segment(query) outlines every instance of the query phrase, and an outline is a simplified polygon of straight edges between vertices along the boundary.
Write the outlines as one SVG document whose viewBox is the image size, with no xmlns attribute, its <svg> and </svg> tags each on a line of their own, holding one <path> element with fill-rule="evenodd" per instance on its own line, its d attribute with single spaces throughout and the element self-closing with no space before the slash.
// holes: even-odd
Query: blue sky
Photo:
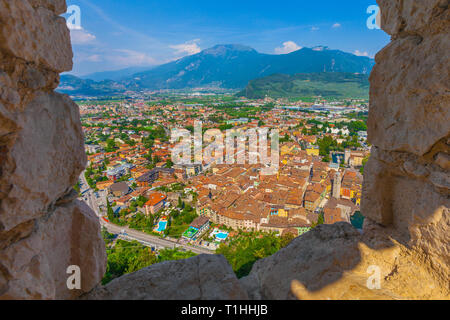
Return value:
<svg viewBox="0 0 450 320">
<path fill-rule="evenodd" d="M 73 75 L 83 75 L 100 71 L 115 70 L 135 66 L 148 66 L 162 64 L 219 44 L 241 44 L 250 46 L 262 53 L 277 54 L 284 54 L 302 47 L 311 47 L 322 45 L 349 52 L 372 57 L 389 42 L 389 36 L 381 30 L 368 30 L 366 22 L 370 15 L 366 11 L 369 6 L 376 4 L 376 0 L 355 0 L 341 1 L 331 0 L 313 1 L 294 0 L 296 1 L 234 0 L 223 1 L 185 0 L 68 0 L 68 5 L 78 5 L 81 10 L 81 29 L 71 31 L 74 54 L 74 64 Z"/>
</svg>

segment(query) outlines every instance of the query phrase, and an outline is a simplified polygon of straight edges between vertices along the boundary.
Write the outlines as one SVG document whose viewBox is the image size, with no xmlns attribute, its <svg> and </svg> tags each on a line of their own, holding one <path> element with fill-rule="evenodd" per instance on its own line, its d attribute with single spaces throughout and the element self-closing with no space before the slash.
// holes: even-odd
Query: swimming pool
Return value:
<svg viewBox="0 0 450 320">
<path fill-rule="evenodd" d="M 215 228 L 212 235 L 219 241 L 223 241 L 227 239 L 229 235 L 229 233 L 227 232 L 216 229 Z"/>
<path fill-rule="evenodd" d="M 168 222 L 166 221 L 160 221 L 158 224 L 158 228 L 155 230 L 158 232 L 162 232 L 166 229 L 167 225 Z"/>
<path fill-rule="evenodd" d="M 229 234 L 224 232 L 220 232 L 216 234 L 215 237 L 220 240 L 222 241 L 227 239 L 228 235 Z"/>
</svg>

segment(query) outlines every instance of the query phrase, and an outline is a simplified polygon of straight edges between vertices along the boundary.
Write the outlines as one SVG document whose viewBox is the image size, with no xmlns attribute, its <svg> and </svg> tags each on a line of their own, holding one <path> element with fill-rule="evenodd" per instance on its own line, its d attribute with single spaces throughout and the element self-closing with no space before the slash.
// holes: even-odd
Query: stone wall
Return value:
<svg viewBox="0 0 450 320">
<path fill-rule="evenodd" d="M 450 64 L 450 13 L 448 0 L 429 0 L 425 1 L 403 0 L 378 0 L 381 7 L 383 29 L 393 37 L 391 43 L 377 54 L 375 67 L 371 74 L 370 109 L 368 125 L 369 140 L 373 145 L 372 155 L 367 165 L 364 183 L 362 205 L 363 214 L 376 222 L 386 226 L 390 226 L 397 231 L 397 240 L 420 253 L 424 262 L 435 275 L 448 281 L 450 260 L 449 248 L 450 238 L 449 230 L 450 220 Z"/>
<path fill-rule="evenodd" d="M 72 70 L 72 51 L 69 32 L 64 18 L 59 16 L 67 10 L 65 0 L 0 0 L 0 299 L 68 299 L 77 297 L 84 292 L 89 291 L 102 279 L 106 265 L 106 256 L 104 244 L 101 238 L 98 219 L 90 209 L 76 199 L 77 195 L 73 188 L 87 163 L 78 106 L 66 96 L 53 92 L 59 82 L 59 72 Z M 65 282 L 69 276 L 66 271 L 70 265 L 78 265 L 81 270 L 81 290 L 69 291 Z"/>
<path fill-rule="evenodd" d="M 240 284 L 227 260 L 222 255 L 200 255 L 189 259 L 164 262 L 115 279 L 105 286 L 100 286 L 81 298 L 87 300 L 247 300 L 248 296 L 246 291 Z"/>
</svg>

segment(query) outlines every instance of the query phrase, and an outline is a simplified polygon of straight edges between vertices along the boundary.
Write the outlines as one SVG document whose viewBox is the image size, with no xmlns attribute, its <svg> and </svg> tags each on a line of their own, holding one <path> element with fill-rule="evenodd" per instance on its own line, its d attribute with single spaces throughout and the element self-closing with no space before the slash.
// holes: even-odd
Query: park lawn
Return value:
<svg viewBox="0 0 450 320">
<path fill-rule="evenodd" d="M 168 230 L 168 235 L 169 237 L 178 238 L 176 239 L 181 238 L 182 234 L 188 229 L 190 225 L 188 224 L 182 224 L 180 225 L 171 225 Z"/>
</svg>

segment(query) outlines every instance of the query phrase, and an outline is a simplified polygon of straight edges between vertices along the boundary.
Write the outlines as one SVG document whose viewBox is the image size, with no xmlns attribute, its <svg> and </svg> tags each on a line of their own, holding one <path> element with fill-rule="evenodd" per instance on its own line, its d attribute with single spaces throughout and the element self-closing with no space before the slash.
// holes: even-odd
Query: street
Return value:
<svg viewBox="0 0 450 320">
<path fill-rule="evenodd" d="M 204 248 L 200 248 L 182 244 L 179 244 L 175 242 L 170 240 L 164 239 L 131 229 L 127 227 L 122 227 L 118 226 L 108 223 L 101 219 L 101 225 L 106 228 L 109 233 L 121 235 L 119 236 L 126 238 L 130 240 L 135 240 L 145 244 L 146 245 L 157 248 L 181 248 L 189 251 L 189 250 L 197 254 L 214 254 L 215 252 L 211 250 Z M 122 234 L 122 230 L 125 231 L 126 235 Z"/>
</svg>

